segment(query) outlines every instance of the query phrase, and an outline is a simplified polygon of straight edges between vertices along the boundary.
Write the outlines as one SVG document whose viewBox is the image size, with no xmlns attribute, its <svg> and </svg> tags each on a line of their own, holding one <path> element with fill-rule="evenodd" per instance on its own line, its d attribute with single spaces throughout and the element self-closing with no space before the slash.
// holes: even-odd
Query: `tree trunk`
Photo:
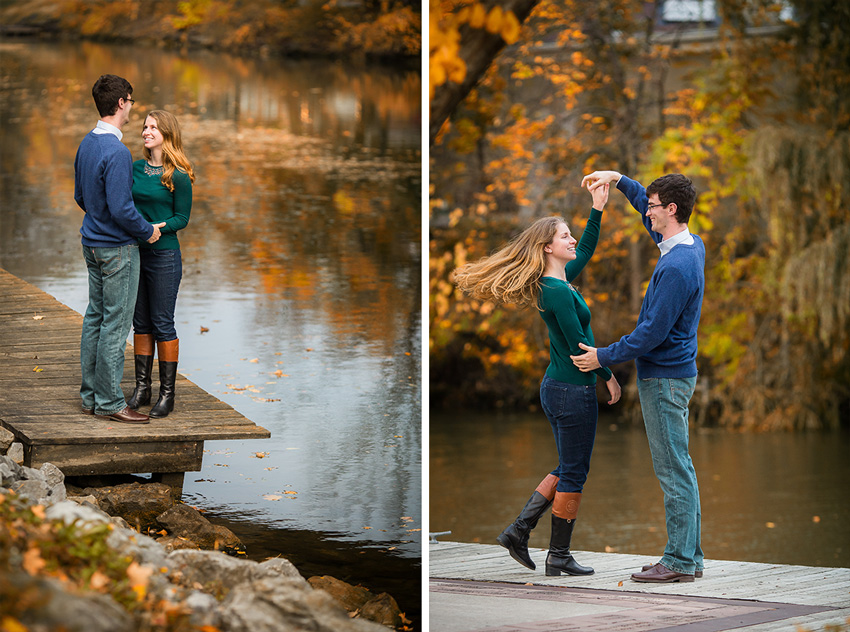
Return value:
<svg viewBox="0 0 850 632">
<path fill-rule="evenodd" d="M 506 45 L 500 34 L 493 34 L 482 28 L 473 28 L 465 25 L 460 28 L 461 42 L 459 54 L 466 64 L 467 68 L 464 80 L 459 84 L 449 81 L 435 89 L 435 93 L 430 105 L 429 137 L 432 144 L 443 124 L 483 75 L 501 49 Z M 518 21 L 522 24 L 540 0 L 507 0 L 503 3 L 499 3 L 505 11 L 512 11 Z M 497 3 L 488 3 L 488 9 Z"/>
</svg>

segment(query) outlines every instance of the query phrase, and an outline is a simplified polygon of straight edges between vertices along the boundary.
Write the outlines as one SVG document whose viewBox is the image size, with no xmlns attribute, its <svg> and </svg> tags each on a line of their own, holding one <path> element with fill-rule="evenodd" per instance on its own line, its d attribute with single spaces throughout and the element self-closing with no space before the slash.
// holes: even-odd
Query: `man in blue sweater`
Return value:
<svg viewBox="0 0 850 632">
<path fill-rule="evenodd" d="M 660 255 L 648 287 L 634 331 L 608 347 L 598 349 L 580 344 L 586 354 L 570 357 L 583 372 L 635 359 L 639 395 L 654 468 L 664 495 L 668 542 L 660 562 L 632 575 L 634 581 L 659 583 L 692 581 L 703 574 L 703 554 L 700 543 L 701 510 L 696 474 L 688 449 L 688 405 L 695 388 L 697 376 L 697 333 L 704 290 L 705 247 L 699 236 L 690 233 L 687 226 L 696 198 L 696 192 L 691 180 L 680 174 L 668 174 L 652 182 L 648 188 L 614 171 L 596 171 L 584 177 L 581 184 L 590 190 L 614 181 L 640 215 L 650 236 L 660 249 Z"/>
<path fill-rule="evenodd" d="M 80 233 L 89 279 L 89 303 L 84 317 L 81 336 L 82 412 L 126 423 L 148 423 L 148 417 L 128 408 L 120 385 L 123 375 L 125 345 L 132 321 L 138 287 L 139 269 L 138 239 L 153 243 L 160 237 L 159 225 L 151 225 L 136 210 L 132 197 L 132 159 L 130 151 L 121 141 L 121 128 L 128 122 L 133 103 L 131 85 L 125 79 L 112 75 L 102 75 L 94 85 L 92 94 L 101 118 L 94 129 L 83 138 L 75 159 L 75 201 L 85 213 Z"/>
</svg>

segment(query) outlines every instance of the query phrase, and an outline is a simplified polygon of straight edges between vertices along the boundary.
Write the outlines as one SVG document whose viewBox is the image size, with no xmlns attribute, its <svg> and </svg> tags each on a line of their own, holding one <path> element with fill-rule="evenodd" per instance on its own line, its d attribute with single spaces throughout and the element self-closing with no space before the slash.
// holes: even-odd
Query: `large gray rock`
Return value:
<svg viewBox="0 0 850 632">
<path fill-rule="evenodd" d="M 64 474 L 58 467 L 51 463 L 44 463 L 40 469 L 40 471 L 43 475 L 46 482 L 51 488 L 59 484 L 64 483 Z"/>
<path fill-rule="evenodd" d="M 99 507 L 110 515 L 122 517 L 132 526 L 141 531 L 157 526 L 157 517 L 175 504 L 170 487 L 159 483 L 136 483 L 102 487 L 89 487 L 84 490 L 84 494 L 93 495 L 97 500 Z"/>
<path fill-rule="evenodd" d="M 13 442 L 6 452 L 6 456 L 19 465 L 23 464 L 24 458 L 24 452 L 22 443 L 17 442 Z"/>
<path fill-rule="evenodd" d="M 323 591 L 300 587 L 282 578 L 266 578 L 238 585 L 227 595 L 220 609 L 222 628 L 234 632 L 278 632 L 282 630 L 310 630 L 316 632 L 387 632 L 386 628 L 378 624 L 361 619 L 352 619 L 345 610 L 329 595 Z"/>
<path fill-rule="evenodd" d="M 4 454 L 15 440 L 15 435 L 10 431 L 4 427 L 0 427 L 0 449 Z"/>
<path fill-rule="evenodd" d="M 220 550 L 231 554 L 244 553 L 245 549 L 244 545 L 232 531 L 220 525 L 214 525 L 193 508 L 183 504 L 177 504 L 157 517 L 157 522 L 166 529 L 171 536 L 185 538 L 194 542 L 202 549 L 211 550 Z"/>
<path fill-rule="evenodd" d="M 322 590 L 329 594 L 343 607 L 347 610 L 352 612 L 360 609 L 370 600 L 375 596 L 364 587 L 354 586 L 331 576 L 315 576 L 308 579 L 309 584 L 316 589 Z"/>
<path fill-rule="evenodd" d="M 309 589 L 309 585 L 296 571 L 293 573 L 281 563 L 269 564 L 260 564 L 254 561 L 236 558 L 215 551 L 179 550 L 171 553 L 168 558 L 173 577 L 185 585 L 201 584 L 222 595 L 240 584 L 266 578 L 277 579 L 303 590 Z"/>
<path fill-rule="evenodd" d="M 78 527 L 85 529 L 88 526 L 93 526 L 109 522 L 109 515 L 102 511 L 93 508 L 89 506 L 81 505 L 69 500 L 65 500 L 50 506 L 46 509 L 46 515 L 49 520 L 61 520 L 66 524 L 71 524 L 76 522 Z"/>
<path fill-rule="evenodd" d="M 35 503 L 39 503 L 46 499 L 50 491 L 48 486 L 43 480 L 20 480 L 10 484 L 10 489 L 19 495 L 20 497 L 25 498 Z"/>
<path fill-rule="evenodd" d="M 158 570 L 164 568 L 168 570 L 170 566 L 166 552 L 154 539 L 130 529 L 122 528 L 114 528 L 107 538 L 106 543 L 110 548 L 135 559 L 138 563 L 147 565 Z"/>
<path fill-rule="evenodd" d="M 400 609 L 395 599 L 387 593 L 383 592 L 371 599 L 361 608 L 360 615 L 363 618 L 393 628 L 397 628 L 407 621 Z"/>
<path fill-rule="evenodd" d="M 0 474 L 2 474 L 3 480 L 3 486 L 8 486 L 10 483 L 24 478 L 24 468 L 18 463 L 8 456 L 4 455 L 0 455 Z"/>
</svg>

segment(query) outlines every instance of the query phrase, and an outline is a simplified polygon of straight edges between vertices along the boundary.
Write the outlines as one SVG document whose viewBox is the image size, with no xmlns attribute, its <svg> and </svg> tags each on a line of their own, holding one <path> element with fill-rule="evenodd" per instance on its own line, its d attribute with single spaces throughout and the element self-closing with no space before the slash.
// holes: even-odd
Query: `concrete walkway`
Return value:
<svg viewBox="0 0 850 632">
<path fill-rule="evenodd" d="M 532 572 L 513 561 L 504 549 L 496 545 L 442 542 L 429 545 L 429 630 L 433 632 L 537 632 L 625 630 L 632 632 L 715 632 L 744 629 L 748 632 L 796 632 L 798 627 L 813 631 L 822 631 L 827 624 L 846 624 L 850 618 L 850 569 L 791 566 L 728 561 L 707 561 L 704 577 L 692 583 L 644 584 L 630 581 L 630 574 L 656 559 L 644 556 L 586 552 L 574 552 L 580 563 L 595 567 L 595 574 L 588 577 L 544 577 L 545 550 L 531 550 L 538 569 Z"/>
</svg>

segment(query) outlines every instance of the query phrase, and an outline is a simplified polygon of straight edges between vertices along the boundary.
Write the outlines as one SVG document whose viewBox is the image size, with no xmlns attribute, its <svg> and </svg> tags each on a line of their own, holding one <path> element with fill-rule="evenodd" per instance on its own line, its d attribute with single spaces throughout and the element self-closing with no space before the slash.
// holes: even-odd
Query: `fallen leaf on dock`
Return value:
<svg viewBox="0 0 850 632">
<path fill-rule="evenodd" d="M 43 372 L 43 369 L 38 366 L 36 366 L 33 370 L 33 372 Z"/>
<path fill-rule="evenodd" d="M 268 495 L 263 495 L 263 498 L 272 501 L 278 501 L 280 500 L 284 497 L 280 495 L 266 494 Z"/>
<path fill-rule="evenodd" d="M 766 522 L 765 524 L 766 528 L 773 529 L 771 528 L 775 528 L 775 523 L 771 522 Z"/>
<path fill-rule="evenodd" d="M 622 580 L 618 582 L 618 587 L 622 587 L 624 584 L 624 583 Z"/>
<path fill-rule="evenodd" d="M 43 319 L 45 317 L 41 315 L 34 315 L 33 318 L 33 320 L 39 321 Z"/>
<path fill-rule="evenodd" d="M 812 517 L 812 521 L 815 523 L 819 523 L 821 520 L 822 519 L 818 516 L 816 515 Z"/>
</svg>

